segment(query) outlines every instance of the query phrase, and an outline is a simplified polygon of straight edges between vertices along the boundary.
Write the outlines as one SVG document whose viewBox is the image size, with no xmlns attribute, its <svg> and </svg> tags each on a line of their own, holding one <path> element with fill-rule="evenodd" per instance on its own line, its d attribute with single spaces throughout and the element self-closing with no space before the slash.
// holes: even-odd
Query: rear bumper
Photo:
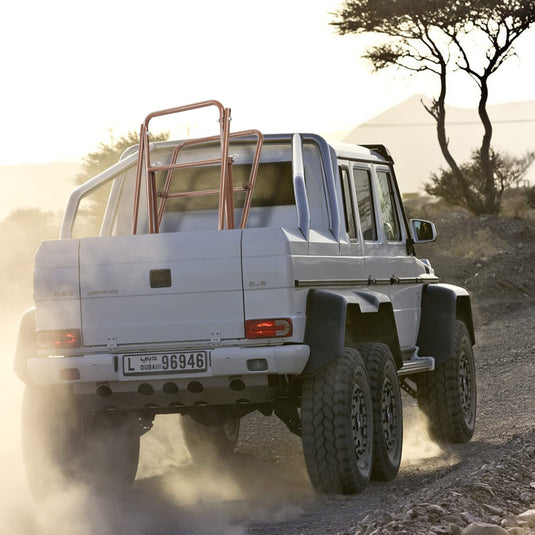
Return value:
<svg viewBox="0 0 535 535">
<path fill-rule="evenodd" d="M 211 349 L 211 365 L 207 371 L 201 372 L 160 375 L 128 376 L 123 374 L 121 354 L 110 353 L 72 357 L 46 357 L 32 358 L 27 361 L 29 375 L 34 384 L 42 385 L 71 384 L 87 409 L 143 409 L 168 410 L 195 405 L 241 403 L 258 403 L 271 401 L 275 387 L 268 376 L 279 375 L 299 375 L 305 367 L 310 352 L 309 346 L 302 344 L 288 345 L 261 347 L 229 347 Z M 248 360 L 265 359 L 265 365 L 261 371 L 249 371 Z"/>
</svg>

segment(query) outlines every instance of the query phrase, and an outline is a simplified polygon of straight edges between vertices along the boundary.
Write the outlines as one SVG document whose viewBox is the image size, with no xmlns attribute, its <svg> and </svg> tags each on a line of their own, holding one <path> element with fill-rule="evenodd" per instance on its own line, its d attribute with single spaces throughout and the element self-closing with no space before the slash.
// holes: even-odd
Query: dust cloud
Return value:
<svg viewBox="0 0 535 535">
<path fill-rule="evenodd" d="M 241 535 L 247 531 L 244 525 L 265 520 L 282 520 L 299 514 L 304 504 L 314 496 L 304 468 L 291 469 L 277 462 L 286 456 L 284 440 L 269 443 L 263 452 L 262 447 L 266 440 L 274 441 L 269 431 L 262 432 L 260 437 L 254 435 L 250 446 L 246 436 L 231 459 L 219 465 L 194 466 L 183 442 L 177 415 L 157 416 L 153 429 L 142 437 L 140 461 L 136 480 L 130 489 L 107 493 L 95 492 L 79 483 L 67 483 L 59 479 L 42 500 L 35 501 L 29 488 L 22 459 L 21 414 L 24 386 L 12 370 L 19 323 L 24 311 L 32 305 L 32 278 L 33 254 L 42 240 L 57 237 L 59 222 L 57 215 L 36 209 L 15 210 L 0 223 L 1 250 L 0 259 L 0 298 L 4 311 L 0 318 L 0 406 L 3 418 L 3 430 L 0 445 L 0 534 L 19 535 L 111 535 L 120 534 L 139 535 L 166 534 Z M 272 417 L 266 426 L 277 424 Z"/>
<path fill-rule="evenodd" d="M 79 483 L 69 483 L 58 479 L 43 498 L 36 503 L 28 487 L 22 458 L 20 418 L 24 386 L 11 370 L 19 319 L 24 307 L 12 307 L 13 313 L 1 322 L 0 338 L 3 350 L 0 367 L 1 407 L 4 419 L 0 455 L 2 482 L 0 486 L 0 533 L 15 535 L 112 535 L 127 533 L 131 535 L 174 534 L 209 535 L 245 535 L 245 525 L 252 522 L 284 520 L 298 515 L 307 501 L 314 498 L 304 470 L 289 474 L 285 467 L 274 466 L 273 462 L 250 453 L 247 446 L 240 446 L 236 454 L 224 463 L 199 466 L 193 464 L 182 438 L 177 415 L 157 416 L 153 429 L 142 437 L 139 469 L 133 487 L 122 491 L 96 492 Z"/>
<path fill-rule="evenodd" d="M 34 513 L 33 499 L 27 485 L 21 453 L 20 428 L 20 416 L 23 390 L 23 386 L 12 370 L 12 365 L 18 325 L 18 317 L 4 313 L 0 319 L 0 344 L 3 349 L 0 358 L 0 408 L 2 415 L 2 439 L 0 443 L 0 472 L 2 480 L 0 487 L 0 524 L 5 531 L 14 535 L 32 533 Z"/>
<path fill-rule="evenodd" d="M 444 452 L 439 445 L 431 440 L 428 433 L 422 416 L 416 411 L 405 410 L 404 419 L 404 436 L 402 462 L 408 464 L 413 464 L 425 459 L 439 458 Z"/>
</svg>

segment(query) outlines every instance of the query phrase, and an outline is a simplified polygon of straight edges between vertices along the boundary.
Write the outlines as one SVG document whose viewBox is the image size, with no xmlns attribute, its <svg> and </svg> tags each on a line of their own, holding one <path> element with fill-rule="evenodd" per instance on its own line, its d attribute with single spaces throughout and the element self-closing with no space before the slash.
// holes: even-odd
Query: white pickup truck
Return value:
<svg viewBox="0 0 535 535">
<path fill-rule="evenodd" d="M 104 484 L 128 484 L 134 480 L 138 463 L 140 437 L 158 414 L 179 414 L 186 443 L 195 462 L 232 452 L 238 438 L 240 418 L 253 411 L 278 416 L 292 432 L 302 436 L 304 455 L 312 484 L 321 493 L 354 493 L 363 489 L 372 476 L 382 481 L 394 478 L 400 465 L 403 426 L 400 387 L 416 397 L 435 439 L 456 442 L 470 440 L 475 427 L 476 391 L 473 351 L 474 333 L 469 295 L 464 289 L 440 282 L 428 262 L 416 258 L 413 245 L 436 239 L 433 223 L 406 219 L 390 155 L 383 146 L 331 145 L 315 134 L 278 134 L 264 136 L 256 130 L 230 133 L 230 110 L 213 100 L 151 113 L 141 127 L 140 146 L 127 150 L 118 163 L 74 191 L 66 209 L 59 240 L 43 242 L 35 257 L 34 288 L 35 306 L 22 319 L 15 363 L 16 372 L 26 384 L 23 414 L 23 445 L 30 484 L 36 493 L 45 493 L 53 474 Z M 219 114 L 219 133 L 211 137 L 175 142 L 150 143 L 149 122 L 154 118 L 202 108 L 214 108 Z M 111 184 L 99 236 L 75 238 L 73 232 L 81 200 Z"/>
</svg>

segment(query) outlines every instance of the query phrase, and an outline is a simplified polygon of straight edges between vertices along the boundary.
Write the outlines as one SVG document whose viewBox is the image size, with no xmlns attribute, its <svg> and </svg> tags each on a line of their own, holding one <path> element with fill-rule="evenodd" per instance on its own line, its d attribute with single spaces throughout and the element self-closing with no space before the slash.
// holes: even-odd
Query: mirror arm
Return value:
<svg viewBox="0 0 535 535">
<path fill-rule="evenodd" d="M 410 236 L 408 236 L 406 240 L 406 246 L 407 254 L 411 256 L 416 256 L 414 245 L 414 241 L 412 237 Z"/>
</svg>

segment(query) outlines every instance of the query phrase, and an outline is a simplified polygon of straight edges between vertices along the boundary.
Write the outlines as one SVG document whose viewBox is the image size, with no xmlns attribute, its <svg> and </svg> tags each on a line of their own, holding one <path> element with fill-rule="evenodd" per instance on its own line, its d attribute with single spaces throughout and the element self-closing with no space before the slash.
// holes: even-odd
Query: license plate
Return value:
<svg viewBox="0 0 535 535">
<path fill-rule="evenodd" d="M 141 375 L 162 375 L 186 373 L 196 371 L 207 371 L 208 367 L 209 355 L 208 351 L 187 351 L 183 352 L 178 352 L 157 354 L 123 355 L 123 373 L 126 376 Z"/>
</svg>

